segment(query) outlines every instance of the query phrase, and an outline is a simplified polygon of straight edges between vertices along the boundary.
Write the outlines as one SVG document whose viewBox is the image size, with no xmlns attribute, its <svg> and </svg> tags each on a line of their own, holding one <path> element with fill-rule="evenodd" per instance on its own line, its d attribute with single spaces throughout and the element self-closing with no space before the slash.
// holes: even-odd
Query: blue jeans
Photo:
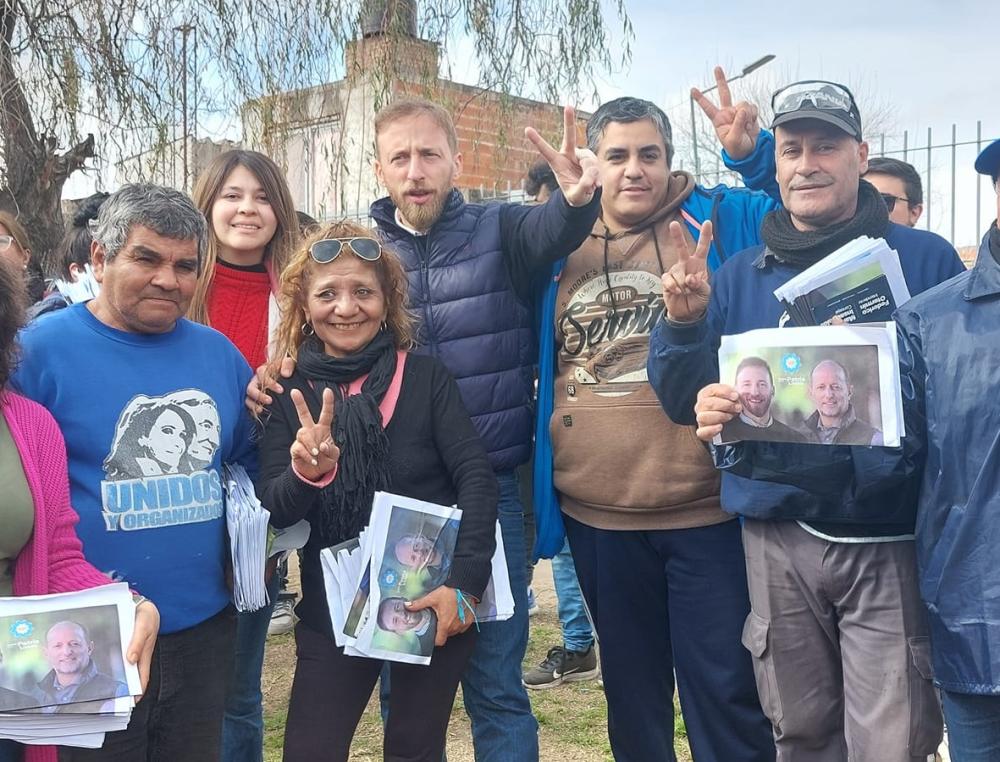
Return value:
<svg viewBox="0 0 1000 762">
<path fill-rule="evenodd" d="M 235 661 L 232 680 L 227 696 L 222 739 L 222 762 L 263 762 L 263 736 L 264 730 L 261 685 L 262 668 L 268 627 L 279 587 L 280 577 L 276 572 L 268 582 L 267 590 L 270 603 L 256 612 L 237 614 Z"/>
<path fill-rule="evenodd" d="M 19 762 L 23 759 L 24 747 L 20 744 L 14 741 L 7 739 L 0 739 L 0 762 Z"/>
<path fill-rule="evenodd" d="M 586 612 L 568 540 L 566 540 L 562 549 L 552 560 L 552 569 L 560 622 L 565 650 L 585 653 L 594 643 L 592 628 Z"/>
<path fill-rule="evenodd" d="M 949 751 L 951 758 L 957 762 L 996 762 L 1000 757 L 1000 695 L 968 695 L 942 690 L 943 708 L 947 726 Z"/>
<path fill-rule="evenodd" d="M 528 639 L 527 594 L 523 516 L 517 476 L 514 472 L 497 472 L 500 494 L 498 514 L 515 606 L 514 616 L 507 621 L 484 623 L 462 681 L 464 703 L 471 721 L 476 762 L 536 762 L 538 758 L 538 729 L 522 679 L 522 666 Z"/>
</svg>

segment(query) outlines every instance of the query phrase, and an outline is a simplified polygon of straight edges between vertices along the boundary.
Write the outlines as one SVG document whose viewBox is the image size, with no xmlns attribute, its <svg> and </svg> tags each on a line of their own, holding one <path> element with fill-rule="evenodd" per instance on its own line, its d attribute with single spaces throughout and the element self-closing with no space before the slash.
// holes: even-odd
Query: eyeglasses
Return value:
<svg viewBox="0 0 1000 762">
<path fill-rule="evenodd" d="M 885 203 L 889 213 L 893 212 L 895 205 L 897 201 L 906 203 L 909 206 L 911 202 L 908 198 L 900 197 L 886 193 L 880 193 L 881 196 Z"/>
<path fill-rule="evenodd" d="M 797 111 L 808 101 L 816 108 L 822 110 L 838 110 L 848 112 L 857 111 L 854 96 L 847 87 L 836 83 L 818 80 L 812 80 L 793 83 L 775 92 L 772 98 L 772 109 L 775 116 Z"/>
<path fill-rule="evenodd" d="M 309 251 L 313 260 L 320 264 L 326 264 L 332 262 L 342 253 L 345 246 L 349 248 L 354 254 L 365 261 L 372 262 L 379 260 L 382 253 L 382 246 L 376 239 L 365 237 L 355 237 L 351 238 L 333 238 L 320 240 L 311 245 Z"/>
<path fill-rule="evenodd" d="M 13 236 L 9 235 L 0 235 L 0 252 L 4 252 L 8 250 L 14 242 Z"/>
</svg>

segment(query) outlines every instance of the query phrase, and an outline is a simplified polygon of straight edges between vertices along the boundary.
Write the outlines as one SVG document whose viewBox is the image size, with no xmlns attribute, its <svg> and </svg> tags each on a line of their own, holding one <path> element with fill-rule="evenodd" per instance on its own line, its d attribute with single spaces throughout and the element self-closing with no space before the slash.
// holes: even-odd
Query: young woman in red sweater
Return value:
<svg viewBox="0 0 1000 762">
<path fill-rule="evenodd" d="M 253 369 L 262 367 L 269 359 L 268 347 L 280 317 L 275 296 L 280 275 L 299 239 L 299 223 L 289 189 L 281 169 L 268 157 L 255 151 L 235 150 L 218 155 L 200 176 L 192 194 L 195 203 L 208 220 L 210 233 L 201 275 L 187 317 L 219 330 L 235 344 Z M 256 612 L 241 614 L 238 619 L 235 669 L 228 697 L 223 732 L 223 762 L 258 762 L 262 761 L 263 721 L 260 684 L 265 641 L 277 590 L 276 575 L 269 584 L 271 604 Z"/>
</svg>

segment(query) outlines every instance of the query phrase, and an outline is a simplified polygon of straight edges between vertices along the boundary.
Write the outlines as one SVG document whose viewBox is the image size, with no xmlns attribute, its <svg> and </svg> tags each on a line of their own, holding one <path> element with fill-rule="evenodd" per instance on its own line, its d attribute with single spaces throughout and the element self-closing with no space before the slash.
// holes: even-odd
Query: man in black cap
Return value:
<svg viewBox="0 0 1000 762">
<path fill-rule="evenodd" d="M 884 467 L 899 451 L 876 447 L 744 441 L 714 448 L 715 463 L 722 471 L 722 508 L 742 517 L 751 611 L 743 631 L 743 642 L 752 654 L 761 703 L 773 726 L 779 762 L 876 762 L 922 762 L 935 751 L 941 735 L 941 717 L 929 666 L 928 626 L 919 595 L 914 545 L 917 479 Z M 698 438 L 709 441 L 744 410 L 737 390 L 719 381 L 717 353 L 721 336 L 783 325 L 789 320 L 773 291 L 791 278 L 858 236 L 882 237 L 897 252 L 910 293 L 919 294 L 964 270 L 953 248 L 939 236 L 892 223 L 875 187 L 860 178 L 867 168 L 868 146 L 863 140 L 860 114 L 850 90 L 834 82 L 804 81 L 780 89 L 773 98 L 777 177 L 784 208 L 768 213 L 760 229 L 765 244 L 734 255 L 709 278 L 702 246 L 682 258 L 663 278 L 667 314 L 652 333 L 648 366 L 650 380 L 669 416 L 679 424 L 698 423 Z M 870 480 L 857 490 L 852 487 L 853 467 L 862 468 Z"/>
</svg>

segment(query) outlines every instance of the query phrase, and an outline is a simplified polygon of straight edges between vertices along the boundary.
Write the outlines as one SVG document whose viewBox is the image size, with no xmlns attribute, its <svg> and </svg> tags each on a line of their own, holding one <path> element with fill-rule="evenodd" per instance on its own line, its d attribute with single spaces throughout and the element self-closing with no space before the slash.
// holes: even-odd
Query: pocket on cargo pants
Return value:
<svg viewBox="0 0 1000 762">
<path fill-rule="evenodd" d="M 753 656 L 753 665 L 760 703 L 764 713 L 775 728 L 779 728 L 783 717 L 783 712 L 777 682 L 772 652 L 769 646 L 769 621 L 751 611 L 747 616 L 742 633 L 742 643 Z"/>
<path fill-rule="evenodd" d="M 941 741 L 943 733 L 943 720 L 938 693 L 933 683 L 933 672 L 929 637 L 925 636 L 908 637 L 909 655 L 908 673 L 909 679 L 909 751 L 911 756 L 928 755 L 935 753 Z"/>
</svg>

